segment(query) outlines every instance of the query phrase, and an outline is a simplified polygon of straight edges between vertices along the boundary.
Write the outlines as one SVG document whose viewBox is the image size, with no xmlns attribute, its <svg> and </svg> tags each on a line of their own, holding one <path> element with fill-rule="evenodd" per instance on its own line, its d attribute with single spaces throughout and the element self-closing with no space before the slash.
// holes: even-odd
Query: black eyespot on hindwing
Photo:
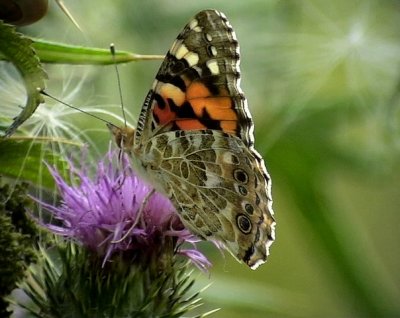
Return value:
<svg viewBox="0 0 400 318">
<path fill-rule="evenodd" d="M 247 234 L 251 233 L 252 227 L 251 220 L 247 216 L 243 214 L 239 214 L 236 218 L 236 222 L 239 229 L 243 234 Z"/>
</svg>

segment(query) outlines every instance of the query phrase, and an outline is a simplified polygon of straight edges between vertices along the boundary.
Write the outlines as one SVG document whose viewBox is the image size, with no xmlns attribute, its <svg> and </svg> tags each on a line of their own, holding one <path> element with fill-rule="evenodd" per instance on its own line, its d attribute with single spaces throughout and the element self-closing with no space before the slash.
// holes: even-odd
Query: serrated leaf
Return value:
<svg viewBox="0 0 400 318">
<path fill-rule="evenodd" d="M 54 180 L 47 168 L 44 166 L 44 162 L 61 167 L 67 163 L 62 158 L 46 149 L 43 144 L 33 142 L 30 140 L 0 139 L 0 175 L 29 181 L 42 187 L 50 188 L 54 187 Z M 61 172 L 65 169 L 58 169 Z"/>
<path fill-rule="evenodd" d="M 33 41 L 16 32 L 13 26 L 4 23 L 0 20 L 0 51 L 3 56 L 14 65 L 22 77 L 28 96 L 26 104 L 18 116 L 14 118 L 14 122 L 7 129 L 5 135 L 8 136 L 12 135 L 21 124 L 31 116 L 43 99 L 38 90 L 38 88 L 44 90 L 45 86 L 45 80 L 47 76 L 40 63 L 31 45 Z"/>
</svg>

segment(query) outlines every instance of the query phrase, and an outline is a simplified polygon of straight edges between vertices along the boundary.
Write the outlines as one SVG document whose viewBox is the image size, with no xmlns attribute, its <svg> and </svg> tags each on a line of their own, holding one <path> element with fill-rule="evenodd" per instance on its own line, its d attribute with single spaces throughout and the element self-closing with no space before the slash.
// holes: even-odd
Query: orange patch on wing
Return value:
<svg viewBox="0 0 400 318">
<path fill-rule="evenodd" d="M 219 96 L 213 96 L 207 87 L 203 83 L 199 82 L 196 82 L 191 84 L 188 88 L 186 95 L 187 99 L 190 103 L 196 115 L 200 117 L 204 114 L 204 108 L 213 120 L 237 120 L 237 114 L 232 108 L 233 103 L 231 98 L 228 93 L 224 89 L 223 95 Z"/>
<path fill-rule="evenodd" d="M 160 125 L 166 124 L 176 119 L 176 114 L 170 110 L 170 108 L 168 104 L 167 103 L 164 109 L 161 109 L 156 101 L 154 99 L 153 104 L 153 113 L 158 117 L 159 123 Z"/>
<path fill-rule="evenodd" d="M 186 94 L 186 96 L 188 100 L 196 98 L 208 97 L 211 96 L 211 92 L 208 89 L 203 83 L 199 82 L 192 82 L 190 86 L 188 88 Z"/>
<path fill-rule="evenodd" d="M 191 101 L 191 104 L 197 116 L 202 116 L 204 109 L 206 109 L 211 118 L 217 120 L 237 120 L 237 115 L 231 107 L 231 98 L 227 97 L 211 97 L 209 98 L 202 98 Z"/>
<path fill-rule="evenodd" d="M 236 135 L 237 131 L 236 132 L 237 126 L 237 121 L 221 121 L 220 125 L 222 129 L 225 133 L 228 133 Z"/>
<path fill-rule="evenodd" d="M 176 125 L 182 130 L 199 130 L 206 129 L 208 128 L 199 121 L 200 120 L 195 119 L 191 119 L 189 120 L 178 120 L 176 121 Z"/>
<path fill-rule="evenodd" d="M 220 89 L 220 94 L 214 96 L 203 82 L 192 82 L 184 77 L 184 81 L 187 86 L 186 94 L 180 90 L 177 86 L 169 83 L 162 83 L 156 88 L 165 103 L 165 107 L 161 109 L 155 100 L 154 102 L 153 112 L 158 118 L 161 125 L 173 122 L 182 130 L 200 130 L 208 128 L 206 123 L 204 124 L 200 121 L 206 111 L 212 120 L 219 120 L 222 131 L 237 135 L 238 115 L 234 108 L 234 103 L 227 90 L 223 88 Z M 167 99 L 172 99 L 176 106 L 182 106 L 187 100 L 198 118 L 178 118 L 176 113 L 171 110 Z"/>
</svg>

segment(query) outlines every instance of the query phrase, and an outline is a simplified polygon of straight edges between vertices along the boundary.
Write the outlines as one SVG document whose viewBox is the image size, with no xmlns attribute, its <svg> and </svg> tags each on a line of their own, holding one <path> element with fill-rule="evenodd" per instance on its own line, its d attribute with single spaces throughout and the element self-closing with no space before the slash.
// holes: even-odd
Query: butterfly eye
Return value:
<svg viewBox="0 0 400 318">
<path fill-rule="evenodd" d="M 252 225 L 250 220 L 247 216 L 243 214 L 239 214 L 236 219 L 238 227 L 242 233 L 247 234 L 249 234 L 250 233 L 252 229 Z"/>
</svg>

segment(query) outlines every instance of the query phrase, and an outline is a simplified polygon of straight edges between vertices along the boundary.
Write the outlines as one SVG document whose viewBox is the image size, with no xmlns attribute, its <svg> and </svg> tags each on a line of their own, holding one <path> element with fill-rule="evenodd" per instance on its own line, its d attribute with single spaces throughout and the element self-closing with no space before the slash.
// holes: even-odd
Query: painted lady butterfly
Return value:
<svg viewBox="0 0 400 318">
<path fill-rule="evenodd" d="M 246 100 L 239 86 L 240 79 L 239 64 L 239 48 L 234 31 L 224 14 L 214 10 L 205 10 L 200 12 L 186 25 L 173 44 L 159 70 L 152 88 L 148 93 L 141 111 L 136 129 L 110 127 L 119 146 L 132 155 L 135 168 L 159 191 L 169 197 L 176 208 L 185 226 L 195 234 L 205 239 L 221 241 L 235 257 L 254 269 L 266 261 L 270 246 L 274 240 L 274 222 L 271 194 L 271 181 L 261 156 L 254 148 L 253 124 Z"/>
</svg>

